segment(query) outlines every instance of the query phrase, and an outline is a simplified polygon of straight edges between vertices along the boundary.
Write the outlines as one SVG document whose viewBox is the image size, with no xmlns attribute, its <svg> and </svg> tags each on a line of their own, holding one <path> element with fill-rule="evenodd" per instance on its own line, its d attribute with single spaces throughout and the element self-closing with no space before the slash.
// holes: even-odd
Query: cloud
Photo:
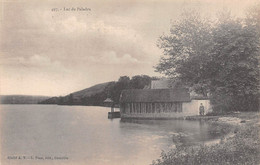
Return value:
<svg viewBox="0 0 260 165">
<path fill-rule="evenodd" d="M 77 63 L 78 60 L 86 58 L 86 56 L 96 58 L 102 56 L 104 52 L 108 52 L 112 50 L 116 52 L 116 57 L 124 61 L 130 61 L 133 63 L 137 61 L 153 61 L 156 54 L 155 51 L 151 51 L 150 41 L 143 37 L 143 33 L 138 32 L 133 26 L 137 26 L 134 18 L 121 16 L 114 13 L 110 13 L 106 15 L 103 13 L 95 13 L 94 9 L 92 15 L 77 14 L 72 12 L 68 13 L 54 13 L 50 11 L 50 8 L 42 7 L 37 6 L 38 10 L 25 8 L 20 14 L 22 19 L 23 24 L 17 24 L 17 22 L 22 22 L 15 19 L 8 19 L 10 26 L 17 26 L 11 31 L 5 29 L 4 37 L 6 42 L 3 45 L 4 50 L 9 57 L 17 56 L 26 58 L 27 59 L 35 54 L 44 54 L 50 56 L 53 60 L 58 61 L 64 65 L 69 65 L 72 63 Z M 135 59 L 128 59 L 127 54 Z M 140 24 L 144 24 L 146 22 L 136 21 Z M 146 20 L 143 17 L 142 20 Z"/>
<path fill-rule="evenodd" d="M 129 54 L 125 54 L 120 57 L 119 57 L 115 51 L 107 51 L 109 52 L 102 53 L 102 55 L 98 57 L 91 56 L 88 58 L 86 59 L 88 60 L 97 64 L 97 63 L 100 64 L 121 64 L 119 65 L 126 64 L 132 64 L 130 65 L 137 64 L 141 64 L 142 62 L 137 60 L 137 59 L 133 57 Z"/>
<path fill-rule="evenodd" d="M 60 62 L 51 60 L 48 56 L 35 54 L 35 55 L 28 57 L 30 58 L 20 57 L 15 57 L 7 58 L 5 59 L 1 58 L 0 65 L 5 66 L 5 68 L 12 67 L 21 67 L 29 69 L 35 69 L 39 71 L 50 72 L 66 72 L 69 70 L 63 66 Z"/>
<path fill-rule="evenodd" d="M 67 17 L 61 19 L 57 21 L 53 21 L 50 25 L 49 20 L 51 16 L 45 17 L 49 14 L 43 14 L 46 15 L 42 18 L 46 20 L 46 24 L 51 32 L 68 34 L 79 35 L 84 35 L 92 37 L 94 36 L 97 37 L 98 35 L 104 37 L 111 38 L 109 37 L 117 38 L 134 42 L 142 41 L 142 36 L 136 32 L 133 28 L 117 25 L 112 25 L 104 22 L 104 20 L 91 17 L 92 16 L 86 16 L 85 18 L 81 18 L 81 19 L 74 15 Z"/>
<path fill-rule="evenodd" d="M 189 0 L 163 1 L 155 0 L 154 2 L 146 1 L 113 1 L 100 2 L 91 0 L 61 1 L 60 0 L 36 2 L 32 0 L 21 0 L 21 3 L 4 3 L 3 20 L 1 28 L 1 32 L 0 49 L 0 64 L 4 71 L 6 79 L 10 78 L 10 84 L 6 93 L 11 93 L 21 89 L 20 93 L 25 93 L 30 94 L 31 87 L 30 83 L 39 80 L 35 85 L 35 89 L 42 88 L 41 92 L 45 91 L 47 79 L 52 88 L 57 94 L 83 88 L 101 82 L 115 80 L 122 75 L 147 74 L 151 76 L 155 74 L 152 66 L 156 65 L 162 52 L 156 45 L 156 41 L 161 34 L 169 31 L 171 19 L 177 19 L 183 7 L 194 7 L 203 11 L 211 13 L 216 10 L 232 4 L 233 8 L 232 10 L 239 14 L 246 5 L 252 2 L 247 1 L 242 3 L 238 0 L 230 0 L 224 3 L 218 1 L 200 0 L 193 2 Z M 85 6 L 91 8 L 91 12 L 87 13 L 83 12 L 51 12 L 52 7 L 74 7 L 77 6 Z M 24 87 L 28 84 L 27 88 L 20 87 L 21 78 L 24 83 Z M 41 94 L 34 91 L 33 94 Z"/>
</svg>

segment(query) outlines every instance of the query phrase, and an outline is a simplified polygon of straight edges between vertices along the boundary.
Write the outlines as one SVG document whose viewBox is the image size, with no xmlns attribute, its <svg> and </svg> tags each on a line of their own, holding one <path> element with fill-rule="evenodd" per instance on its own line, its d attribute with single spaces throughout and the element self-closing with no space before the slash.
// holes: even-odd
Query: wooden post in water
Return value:
<svg viewBox="0 0 260 165">
<path fill-rule="evenodd" d="M 111 109 L 112 114 L 114 111 L 114 104 L 112 104 Z"/>
</svg>

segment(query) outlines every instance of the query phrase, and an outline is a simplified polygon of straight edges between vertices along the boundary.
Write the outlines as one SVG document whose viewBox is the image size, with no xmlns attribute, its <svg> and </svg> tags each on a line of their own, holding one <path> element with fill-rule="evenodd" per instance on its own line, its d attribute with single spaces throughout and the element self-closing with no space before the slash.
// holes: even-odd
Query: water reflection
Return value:
<svg viewBox="0 0 260 165">
<path fill-rule="evenodd" d="M 207 141 L 210 139 L 219 138 L 217 137 L 221 135 L 216 135 L 215 133 L 210 131 L 212 126 L 210 125 L 205 121 L 200 121 L 178 120 L 149 120 L 129 119 L 122 119 L 121 118 L 120 123 L 121 132 L 124 133 L 124 130 L 128 132 L 132 130 L 138 130 L 136 129 L 150 131 L 155 134 L 163 136 L 167 136 L 171 138 L 173 144 L 190 145 L 192 145 L 202 143 Z"/>
</svg>

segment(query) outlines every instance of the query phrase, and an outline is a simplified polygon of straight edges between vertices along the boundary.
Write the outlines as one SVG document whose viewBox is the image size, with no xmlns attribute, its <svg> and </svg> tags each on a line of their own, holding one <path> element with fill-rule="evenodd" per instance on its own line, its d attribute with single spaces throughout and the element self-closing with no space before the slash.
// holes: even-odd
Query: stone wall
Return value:
<svg viewBox="0 0 260 165">
<path fill-rule="evenodd" d="M 207 113 L 212 111 L 211 104 L 210 106 L 210 101 L 208 100 L 191 100 L 191 102 L 187 102 L 183 103 L 183 112 L 187 113 L 185 114 L 189 116 L 199 115 L 199 108 L 201 103 L 202 103 L 205 109 L 205 114 L 207 114 Z"/>
</svg>

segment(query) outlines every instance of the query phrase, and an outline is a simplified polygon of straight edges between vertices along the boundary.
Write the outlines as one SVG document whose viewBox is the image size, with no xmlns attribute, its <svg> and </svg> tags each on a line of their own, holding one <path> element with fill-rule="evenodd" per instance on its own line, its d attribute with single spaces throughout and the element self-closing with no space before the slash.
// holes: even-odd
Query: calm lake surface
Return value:
<svg viewBox="0 0 260 165">
<path fill-rule="evenodd" d="M 217 138 L 210 133 L 210 127 L 207 123 L 196 121 L 170 120 L 141 120 L 123 121 L 120 119 L 107 119 L 107 113 L 111 108 L 98 107 L 78 106 L 37 105 L 1 105 L 1 153 L 2 164 L 56 164 L 76 164 L 99 165 L 141 165 L 150 164 L 159 157 L 162 150 L 166 151 L 174 147 L 176 142 L 176 137 L 180 137 L 180 141 L 186 145 L 193 143 L 202 143 Z"/>
</svg>

